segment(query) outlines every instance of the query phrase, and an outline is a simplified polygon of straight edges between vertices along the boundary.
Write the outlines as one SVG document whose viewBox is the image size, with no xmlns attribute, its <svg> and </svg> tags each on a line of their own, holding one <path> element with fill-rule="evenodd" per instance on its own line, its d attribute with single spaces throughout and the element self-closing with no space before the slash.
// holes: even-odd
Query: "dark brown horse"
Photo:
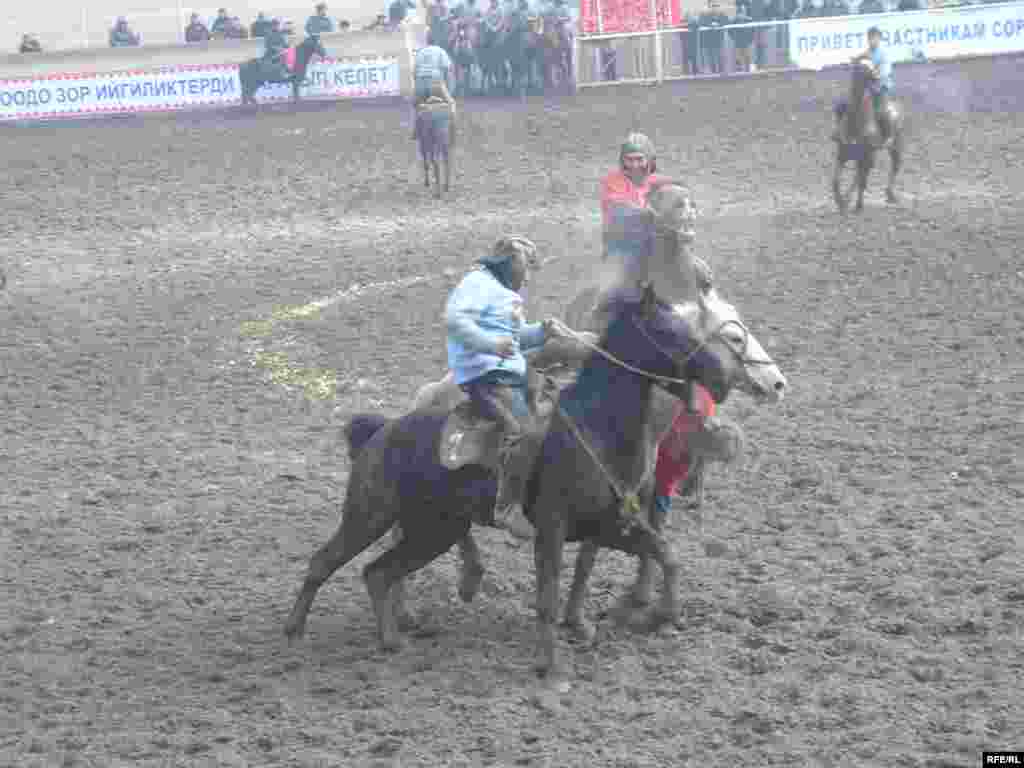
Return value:
<svg viewBox="0 0 1024 768">
<path fill-rule="evenodd" d="M 901 167 L 904 148 L 904 120 L 902 107 L 890 98 L 887 103 L 888 136 L 883 140 L 876 115 L 870 86 L 874 75 L 869 63 L 861 61 L 854 64 L 848 101 L 839 103 L 835 109 L 838 122 L 838 146 L 832 181 L 834 199 L 841 212 L 847 212 L 854 189 L 857 194 L 855 210 L 862 211 L 864 194 L 877 150 L 887 147 L 890 155 L 890 166 L 886 197 L 888 202 L 893 203 L 897 201 L 894 189 L 895 178 Z M 843 169 L 850 162 L 855 163 L 856 173 L 848 186 L 843 184 Z"/>
<path fill-rule="evenodd" d="M 602 353 L 589 356 L 575 381 L 560 393 L 548 428 L 538 436 L 540 455 L 527 483 L 524 512 L 538 530 L 536 549 L 540 643 L 538 670 L 558 674 L 554 628 L 563 542 L 592 539 L 600 545 L 652 557 L 662 566 L 666 584 L 660 614 L 672 622 L 679 612 L 677 585 L 678 565 L 669 543 L 645 519 L 654 482 L 649 470 L 658 437 L 648 427 L 653 385 L 661 379 L 675 395 L 691 381 L 700 381 L 720 402 L 730 389 L 724 365 L 731 353 L 719 337 L 700 339 L 672 308 L 659 302 L 648 284 L 639 298 L 610 299 L 610 322 L 599 343 Z M 400 644 L 395 586 L 467 535 L 472 521 L 488 514 L 496 502 L 496 474 L 486 466 L 469 464 L 450 471 L 442 462 L 441 441 L 449 414 L 436 410 L 417 410 L 393 420 L 371 414 L 355 416 L 347 431 L 353 463 L 339 528 L 328 542 L 314 554 L 284 631 L 292 639 L 302 636 L 317 591 L 334 572 L 400 523 L 403 533 L 400 543 L 367 566 L 363 575 L 377 616 L 381 645 L 391 650 Z M 462 592 L 470 598 L 475 579 L 465 572 Z"/>
<path fill-rule="evenodd" d="M 417 107 L 416 128 L 419 147 L 424 169 L 426 188 L 430 188 L 431 169 L 433 170 L 435 182 L 435 195 L 440 197 L 442 190 L 441 171 L 439 166 L 444 165 L 444 176 L 443 191 L 449 191 L 451 178 L 451 151 L 454 139 L 454 132 L 452 108 L 444 99 L 433 97 Z"/>
</svg>

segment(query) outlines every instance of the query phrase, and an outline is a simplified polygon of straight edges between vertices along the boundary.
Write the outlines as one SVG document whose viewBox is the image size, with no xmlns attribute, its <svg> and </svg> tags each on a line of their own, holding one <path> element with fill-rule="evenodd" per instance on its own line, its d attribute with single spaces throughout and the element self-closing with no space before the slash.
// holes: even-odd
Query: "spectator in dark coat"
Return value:
<svg viewBox="0 0 1024 768">
<path fill-rule="evenodd" d="M 858 14 L 867 14 L 884 13 L 885 9 L 880 0 L 862 0 L 858 8 Z"/>
<path fill-rule="evenodd" d="M 849 5 L 843 0 L 826 0 L 824 10 L 824 15 L 831 17 L 851 15 L 851 11 Z"/>
<path fill-rule="evenodd" d="M 218 14 L 210 28 L 210 33 L 211 37 L 222 39 L 226 37 L 227 29 L 230 23 L 226 8 L 218 8 Z"/>
<path fill-rule="evenodd" d="M 923 10 L 920 0 L 900 0 L 898 7 L 898 10 L 902 12 Z"/>
<path fill-rule="evenodd" d="M 23 54 L 34 53 L 41 53 L 42 49 L 38 40 L 33 34 L 24 34 L 19 47 L 19 52 Z"/>
<path fill-rule="evenodd" d="M 724 32 L 722 27 L 728 24 L 728 17 L 721 12 L 718 0 L 709 0 L 709 10 L 700 18 L 701 36 L 701 44 L 706 60 L 709 64 L 713 74 L 721 74 L 723 69 L 722 60 L 722 50 L 724 39 Z"/>
<path fill-rule="evenodd" d="M 185 29 L 185 39 L 186 43 L 196 43 L 208 41 L 210 38 L 210 33 L 206 26 L 200 19 L 199 14 L 193 13 L 190 18 L 190 23 Z"/>
<path fill-rule="evenodd" d="M 681 34 L 681 40 L 684 50 L 685 74 L 692 75 L 701 75 L 700 34 L 700 21 L 696 15 L 689 14 L 685 17 L 686 31 Z"/>
<path fill-rule="evenodd" d="M 242 23 L 239 17 L 235 16 L 230 18 L 225 27 L 224 35 L 225 39 L 248 39 L 248 31 Z"/>
<path fill-rule="evenodd" d="M 752 50 L 754 39 L 754 28 L 749 26 L 743 26 L 736 28 L 730 28 L 729 33 L 736 51 L 736 70 L 740 72 L 750 72 L 752 68 Z M 752 18 L 743 2 L 737 4 L 737 13 L 732 23 L 738 25 L 746 25 L 752 23 Z"/>
<path fill-rule="evenodd" d="M 797 13 L 795 18 L 815 18 L 823 15 L 821 9 L 815 7 L 813 0 L 804 0 L 804 3 Z"/>
<path fill-rule="evenodd" d="M 252 38 L 264 38 L 270 30 L 271 24 L 270 20 L 268 20 L 263 12 L 259 12 L 256 19 L 252 24 L 250 28 L 250 34 Z"/>
<path fill-rule="evenodd" d="M 139 35 L 133 33 L 129 27 L 126 18 L 122 16 L 118 18 L 110 33 L 110 47 L 132 47 L 141 45 L 141 39 Z"/>
</svg>

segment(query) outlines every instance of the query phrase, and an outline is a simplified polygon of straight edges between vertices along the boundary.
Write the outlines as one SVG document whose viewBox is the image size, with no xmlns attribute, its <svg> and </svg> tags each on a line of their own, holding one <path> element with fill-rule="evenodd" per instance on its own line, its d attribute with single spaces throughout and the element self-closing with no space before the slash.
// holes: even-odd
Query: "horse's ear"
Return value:
<svg viewBox="0 0 1024 768">
<path fill-rule="evenodd" d="M 641 315 L 646 319 L 653 317 L 656 310 L 657 300 L 652 281 L 643 281 L 638 284 L 641 290 Z"/>
</svg>

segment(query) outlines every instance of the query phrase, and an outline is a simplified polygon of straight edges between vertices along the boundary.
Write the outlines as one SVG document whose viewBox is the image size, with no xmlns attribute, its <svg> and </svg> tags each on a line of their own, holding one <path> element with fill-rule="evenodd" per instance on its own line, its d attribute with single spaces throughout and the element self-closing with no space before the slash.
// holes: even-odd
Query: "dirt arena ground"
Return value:
<svg viewBox="0 0 1024 768">
<path fill-rule="evenodd" d="M 0 765 L 7 766 L 905 766 L 976 766 L 982 749 L 1024 749 L 1022 527 L 1024 488 L 1024 117 L 1024 59 L 899 69 L 899 88 L 911 111 L 909 155 L 897 206 L 885 206 L 877 171 L 864 215 L 841 220 L 827 196 L 829 106 L 844 84 L 827 74 L 588 91 L 566 101 L 465 103 L 454 192 L 440 204 L 424 195 L 404 106 L 364 105 L 4 129 L 0 261 L 10 280 L 0 299 L 3 437 L 0 443 Z M 653 636 L 601 623 L 596 645 L 567 649 L 578 682 L 556 703 L 535 697 L 532 551 L 503 530 L 478 530 L 489 571 L 476 603 L 458 602 L 454 553 L 416 577 L 409 598 L 425 625 L 396 657 L 379 654 L 360 569 L 380 546 L 340 571 L 318 596 L 304 644 L 290 650 L 280 633 L 311 552 L 334 531 L 349 469 L 339 430 L 353 411 L 404 409 L 416 387 L 444 372 L 442 301 L 465 267 L 501 232 L 528 233 L 556 260 L 528 288 L 531 315 L 558 314 L 598 256 L 597 183 L 631 128 L 647 130 L 659 149 L 659 167 L 690 180 L 703 210 L 701 254 L 791 383 L 783 405 L 758 408 L 738 394 L 723 407 L 757 444 L 746 465 L 713 473 L 701 516 L 679 508 L 671 529 L 684 558 L 688 624 Z M 587 609 L 601 616 L 633 578 L 633 560 L 603 553 Z"/>
</svg>

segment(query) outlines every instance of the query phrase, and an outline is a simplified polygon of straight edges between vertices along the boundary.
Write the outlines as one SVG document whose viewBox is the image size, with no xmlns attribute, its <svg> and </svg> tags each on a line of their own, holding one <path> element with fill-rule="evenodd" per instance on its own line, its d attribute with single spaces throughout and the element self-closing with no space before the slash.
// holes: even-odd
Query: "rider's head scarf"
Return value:
<svg viewBox="0 0 1024 768">
<path fill-rule="evenodd" d="M 529 239 L 521 236 L 512 235 L 500 237 L 491 252 L 479 259 L 479 264 L 490 271 L 505 286 L 510 286 L 509 271 L 512 258 L 517 254 L 523 257 L 528 268 L 532 270 L 538 266 L 536 245 Z"/>
<path fill-rule="evenodd" d="M 632 132 L 626 138 L 621 147 L 620 154 L 620 166 L 627 154 L 641 153 L 645 155 L 647 162 L 647 174 L 654 174 L 656 167 L 656 163 L 654 147 L 652 142 L 645 134 L 637 132 Z"/>
</svg>

